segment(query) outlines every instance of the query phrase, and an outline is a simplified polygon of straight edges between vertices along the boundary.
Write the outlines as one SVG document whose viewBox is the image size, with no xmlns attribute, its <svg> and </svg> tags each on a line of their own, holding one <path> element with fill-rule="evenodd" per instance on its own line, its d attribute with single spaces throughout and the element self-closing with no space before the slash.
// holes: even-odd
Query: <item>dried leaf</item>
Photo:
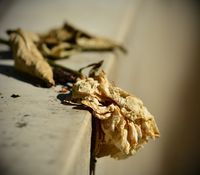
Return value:
<svg viewBox="0 0 200 175">
<path fill-rule="evenodd" d="M 53 76 L 56 84 L 59 84 L 66 85 L 66 83 L 70 83 L 68 82 L 75 83 L 77 79 L 77 78 L 81 78 L 83 75 L 79 72 L 70 68 L 63 66 L 54 62 L 55 61 L 48 60 L 49 65 L 51 65 L 53 69 Z"/>
<path fill-rule="evenodd" d="M 40 37 L 44 42 L 44 43 L 52 45 L 55 45 L 62 42 L 69 41 L 73 38 L 74 38 L 74 34 L 73 31 L 69 30 L 71 29 L 66 29 L 63 25 L 63 27 L 50 30 L 48 33 L 42 34 L 41 33 Z"/>
<path fill-rule="evenodd" d="M 59 59 L 66 58 L 75 54 L 80 51 L 77 51 L 81 49 L 74 49 L 76 48 L 71 46 L 73 45 L 69 45 L 71 44 L 65 42 L 65 43 L 63 42 L 61 43 L 56 44 L 58 45 L 53 46 L 52 45 L 50 49 L 47 45 L 48 44 L 42 43 L 41 46 L 39 48 L 41 51 L 43 55 L 54 60 Z"/>
<path fill-rule="evenodd" d="M 53 29 L 48 32 L 48 33 L 40 35 L 39 50 L 46 56 L 54 59 L 58 59 L 65 58 L 76 53 L 83 51 L 107 51 L 112 50 L 117 48 L 124 52 L 126 52 L 126 50 L 119 44 L 118 44 L 113 41 L 103 38 L 94 36 L 83 31 L 73 26 L 68 23 L 66 23 L 60 28 Z"/>
<path fill-rule="evenodd" d="M 67 22 L 66 22 L 63 27 L 66 30 L 70 32 L 71 32 L 73 37 L 70 39 L 74 42 L 83 50 L 92 50 L 101 51 L 112 50 L 116 48 L 122 50 L 120 51 L 126 52 L 126 50 L 119 44 L 115 42 L 105 38 L 95 36 L 75 27 L 69 23 Z"/>
<path fill-rule="evenodd" d="M 83 67 L 80 69 L 79 70 L 80 74 L 84 69 L 91 67 L 90 71 L 89 72 L 89 77 L 91 77 L 95 76 L 95 75 L 98 71 L 102 65 L 103 64 L 103 60 L 100 61 L 96 63 L 90 64 L 84 67 Z"/>
<path fill-rule="evenodd" d="M 114 50 L 116 48 L 120 49 L 121 51 L 126 52 L 126 51 L 123 47 L 116 43 L 108 39 L 104 38 L 100 38 L 92 36 L 90 36 L 90 38 L 82 36 L 81 36 L 79 37 L 78 37 L 76 41 L 78 46 L 82 49 L 80 50 L 87 51 L 107 51 Z"/>
<path fill-rule="evenodd" d="M 93 110 L 94 115 L 97 119 L 96 143 L 95 152 L 96 157 L 110 156 L 117 159 L 122 159 L 134 154 L 137 150 L 143 146 L 150 138 L 154 138 L 159 137 L 159 131 L 156 124 L 153 116 L 151 115 L 143 104 L 141 100 L 136 97 L 131 95 L 125 91 L 117 87 L 112 86 L 108 79 L 103 71 L 97 76 L 93 77 L 86 77 L 76 82 L 73 87 L 72 96 L 73 101 L 80 102 L 85 105 L 89 107 Z"/>
<path fill-rule="evenodd" d="M 54 80 L 53 79 L 53 73 L 51 68 L 42 55 L 39 51 L 34 43 L 35 42 L 37 42 L 37 38 L 36 35 L 23 31 L 19 29 L 14 31 L 9 31 L 8 33 L 10 37 L 10 42 L 15 61 L 15 68 L 20 71 L 24 72 L 40 79 L 46 82 L 50 86 L 55 84 Z"/>
</svg>

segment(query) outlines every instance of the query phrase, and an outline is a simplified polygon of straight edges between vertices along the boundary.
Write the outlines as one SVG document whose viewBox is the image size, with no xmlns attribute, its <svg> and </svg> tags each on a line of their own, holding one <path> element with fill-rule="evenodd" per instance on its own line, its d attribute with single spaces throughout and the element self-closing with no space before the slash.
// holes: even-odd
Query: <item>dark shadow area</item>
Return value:
<svg viewBox="0 0 200 175">
<path fill-rule="evenodd" d="M 46 87 L 46 84 L 39 79 L 36 78 L 28 75 L 21 72 L 16 71 L 13 66 L 8 65 L 4 65 L 0 64 L 0 74 L 3 74 L 9 77 L 11 77 L 23 82 L 31 84 L 34 86 L 41 87 Z"/>
<path fill-rule="evenodd" d="M 58 94 L 57 96 L 57 100 L 58 98 L 63 105 L 65 103 L 62 103 L 66 100 L 70 100 L 71 96 L 70 92 L 69 94 Z"/>
<path fill-rule="evenodd" d="M 73 109 L 81 110 L 86 111 L 86 110 L 90 112 L 92 116 L 92 112 L 93 112 L 89 107 L 82 105 L 76 105 L 78 106 L 74 106 Z"/>
<path fill-rule="evenodd" d="M 10 51 L 0 51 L 0 59 L 5 60 L 12 60 L 13 59 L 12 54 Z"/>
<path fill-rule="evenodd" d="M 200 39 L 196 46 L 197 46 L 196 51 L 197 49 L 196 55 L 192 55 L 189 59 L 194 62 L 190 68 L 190 74 L 186 77 L 182 88 L 177 95 L 179 99 L 178 109 L 175 109 L 175 112 L 172 114 L 174 118 L 174 122 L 173 126 L 170 126 L 170 137 L 166 141 L 166 145 L 164 150 L 162 166 L 161 170 L 163 171 L 159 174 L 166 175 L 172 174 L 175 175 L 200 175 L 200 130 L 199 132 L 200 124 L 200 51 L 199 49 Z"/>
<path fill-rule="evenodd" d="M 200 160 L 199 162 L 200 154 L 200 134 L 199 130 L 200 118 L 200 77 L 199 79 L 200 71 L 200 66 L 198 69 L 194 70 L 194 74 L 192 78 L 185 83 L 185 90 L 182 90 L 182 99 L 180 99 L 180 108 L 177 112 L 173 114 L 175 122 L 178 123 L 176 127 L 175 124 L 171 129 L 171 135 L 170 133 L 171 138 L 166 141 L 166 147 L 164 151 L 164 156 L 163 169 L 162 167 L 163 172 L 160 174 L 166 175 L 170 174 L 179 175 L 187 175 L 189 174 L 196 175 L 200 174 Z M 199 61 L 197 65 L 200 65 L 200 61 Z"/>
<path fill-rule="evenodd" d="M 92 115 L 92 111 L 89 107 L 82 105 L 84 104 L 73 102 L 71 100 L 71 94 L 72 96 L 71 91 L 70 93 L 64 94 L 62 93 L 57 95 L 57 99 L 59 99 L 61 103 L 61 104 L 66 105 L 73 106 L 72 109 L 84 110 L 84 111 L 86 110 L 90 112 Z"/>
<path fill-rule="evenodd" d="M 9 169 L 5 166 L 4 166 L 2 162 L 0 162 L 0 174 L 3 175 L 9 175 Z"/>
</svg>

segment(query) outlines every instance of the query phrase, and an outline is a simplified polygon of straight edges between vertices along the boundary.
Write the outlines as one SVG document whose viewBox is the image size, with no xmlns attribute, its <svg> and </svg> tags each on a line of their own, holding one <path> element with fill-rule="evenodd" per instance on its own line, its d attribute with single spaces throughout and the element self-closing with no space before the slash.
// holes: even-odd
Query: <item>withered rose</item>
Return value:
<svg viewBox="0 0 200 175">
<path fill-rule="evenodd" d="M 117 87 L 113 86 L 108 80 L 105 73 L 103 71 L 98 75 L 93 78 L 89 77 L 86 77 L 76 82 L 73 87 L 72 94 L 72 101 L 80 102 L 86 106 L 90 107 L 93 111 L 93 113 L 96 118 L 96 135 L 95 156 L 97 157 L 110 156 L 117 159 L 124 159 L 133 154 L 147 142 L 149 138 L 154 138 L 159 137 L 159 131 L 152 114 L 151 115 L 145 106 L 144 106 L 142 101 L 138 98 Z"/>
</svg>

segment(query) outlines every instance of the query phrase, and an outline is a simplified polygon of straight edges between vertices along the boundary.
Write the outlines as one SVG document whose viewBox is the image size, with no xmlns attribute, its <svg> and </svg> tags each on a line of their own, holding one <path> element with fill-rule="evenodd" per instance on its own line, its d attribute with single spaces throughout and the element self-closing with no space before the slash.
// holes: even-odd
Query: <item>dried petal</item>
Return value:
<svg viewBox="0 0 200 175">
<path fill-rule="evenodd" d="M 92 109 L 97 122 L 96 133 L 96 142 L 95 153 L 96 157 L 110 156 L 117 159 L 123 159 L 128 157 L 133 154 L 147 142 L 149 138 L 153 138 L 159 137 L 159 131 L 155 122 L 154 118 L 148 111 L 140 99 L 117 87 L 112 86 L 107 79 L 106 74 L 102 71 L 99 75 L 92 78 L 85 78 L 80 80 L 73 86 L 72 97 L 74 101 L 78 101 Z"/>
</svg>

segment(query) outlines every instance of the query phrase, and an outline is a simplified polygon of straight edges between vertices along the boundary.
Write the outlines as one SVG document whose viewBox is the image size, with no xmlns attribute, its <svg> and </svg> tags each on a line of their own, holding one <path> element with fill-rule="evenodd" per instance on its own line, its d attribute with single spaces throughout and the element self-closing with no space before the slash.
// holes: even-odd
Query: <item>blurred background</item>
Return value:
<svg viewBox="0 0 200 175">
<path fill-rule="evenodd" d="M 161 134 L 160 138 L 150 142 L 134 156 L 122 161 L 114 160 L 108 157 L 98 159 L 97 164 L 96 175 L 108 175 L 112 174 L 117 175 L 182 175 L 191 174 L 195 175 L 200 174 L 200 86 L 200 66 L 199 13 L 199 2 L 190 0 L 115 0 L 91 0 L 83 1 L 79 0 L 55 1 L 41 1 L 23 0 L 19 1 L 13 0 L 10 1 L 0 0 L 0 32 L 1 36 L 5 36 L 5 30 L 9 28 L 15 28 L 20 26 L 31 31 L 44 31 L 55 26 L 61 25 L 64 20 L 69 19 L 82 28 L 88 29 L 93 33 L 102 35 L 118 41 L 118 36 L 115 29 L 117 22 L 113 21 L 113 26 L 108 19 L 112 18 L 117 19 L 121 18 L 121 9 L 127 6 L 134 11 L 134 17 L 126 20 L 130 23 L 129 28 L 123 30 L 129 31 L 122 38 L 128 50 L 128 54 L 119 57 L 116 63 L 115 74 L 109 77 L 115 80 L 116 85 L 134 94 L 142 99 L 149 110 L 155 117 Z M 32 7 L 36 8 L 35 4 L 37 4 L 37 11 L 29 11 Z M 123 28 L 123 22 L 118 26 Z M 23 10 L 21 10 L 21 4 L 23 4 Z M 86 10 L 90 7 L 91 11 Z M 13 15 L 9 15 L 11 11 Z M 111 27 L 109 30 L 107 26 Z"/>
<path fill-rule="evenodd" d="M 129 53 L 127 57 L 118 60 L 119 62 L 117 69 L 117 84 L 130 92 L 134 93 L 142 99 L 148 108 L 155 116 L 161 134 L 160 138 L 149 143 L 134 156 L 123 161 L 116 161 L 109 158 L 105 158 L 98 160 L 97 169 L 97 174 L 112 174 L 119 175 L 123 174 L 130 175 L 165 175 L 174 174 L 172 175 L 200 174 L 200 134 L 199 130 L 200 126 L 200 53 L 199 30 L 199 4 L 195 1 L 181 1 L 171 0 L 156 1 L 146 0 L 141 3 L 133 22 L 132 27 L 129 33 L 127 45 Z"/>
</svg>

